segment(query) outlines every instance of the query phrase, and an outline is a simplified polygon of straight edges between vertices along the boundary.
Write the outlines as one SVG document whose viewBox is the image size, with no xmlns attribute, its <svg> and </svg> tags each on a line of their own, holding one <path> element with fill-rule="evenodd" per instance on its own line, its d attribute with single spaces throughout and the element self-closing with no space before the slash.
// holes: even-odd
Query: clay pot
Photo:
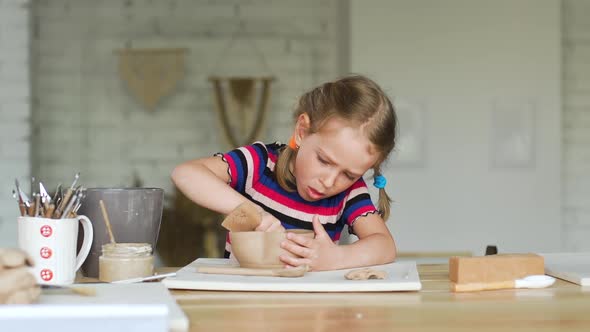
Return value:
<svg viewBox="0 0 590 332">
<path fill-rule="evenodd" d="M 241 267 L 250 268 L 272 269 L 283 268 L 285 264 L 279 259 L 280 255 L 296 256 L 280 247 L 280 243 L 286 239 L 286 232 L 270 232 L 249 231 L 245 232 L 230 232 L 232 253 L 235 256 Z M 286 231 L 303 235 L 312 239 L 315 235 L 312 230 L 296 229 Z"/>
</svg>

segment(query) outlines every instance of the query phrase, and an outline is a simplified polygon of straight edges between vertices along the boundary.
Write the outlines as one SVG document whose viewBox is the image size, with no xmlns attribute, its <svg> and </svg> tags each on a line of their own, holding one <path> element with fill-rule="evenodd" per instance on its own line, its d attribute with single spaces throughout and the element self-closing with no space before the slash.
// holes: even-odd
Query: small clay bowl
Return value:
<svg viewBox="0 0 590 332">
<path fill-rule="evenodd" d="M 278 257 L 284 255 L 295 257 L 297 256 L 285 250 L 280 247 L 281 242 L 286 239 L 286 233 L 291 232 L 311 238 L 315 236 L 313 230 L 297 229 L 291 229 L 284 232 L 263 232 L 257 231 L 235 232 L 230 233 L 232 253 L 239 263 L 241 267 L 267 269 L 283 268 L 285 264 Z"/>
</svg>

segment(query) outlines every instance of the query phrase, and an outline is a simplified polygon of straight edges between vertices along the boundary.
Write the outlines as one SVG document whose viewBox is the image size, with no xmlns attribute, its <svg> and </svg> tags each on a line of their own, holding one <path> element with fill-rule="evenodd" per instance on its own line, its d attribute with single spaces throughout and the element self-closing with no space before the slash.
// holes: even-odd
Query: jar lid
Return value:
<svg viewBox="0 0 590 332">
<path fill-rule="evenodd" d="M 151 255 L 152 249 L 151 244 L 147 243 L 109 243 L 102 245 L 102 255 L 109 256 L 126 256 L 124 257 L 132 256 L 144 256 Z"/>
</svg>

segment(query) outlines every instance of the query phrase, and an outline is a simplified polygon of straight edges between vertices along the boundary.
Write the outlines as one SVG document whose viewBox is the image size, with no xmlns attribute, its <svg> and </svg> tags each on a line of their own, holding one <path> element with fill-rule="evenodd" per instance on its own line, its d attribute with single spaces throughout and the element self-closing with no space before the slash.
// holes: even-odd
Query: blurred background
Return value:
<svg viewBox="0 0 590 332">
<path fill-rule="evenodd" d="M 286 142 L 291 134 L 292 111 L 299 95 L 316 85 L 348 73 L 364 74 L 377 81 L 392 98 L 400 118 L 399 146 L 385 167 L 389 192 L 394 201 L 388 225 L 395 237 L 401 254 L 461 252 L 482 255 L 486 245 L 497 245 L 502 252 L 590 251 L 590 115 L 590 0 L 317 0 L 285 1 L 255 0 L 0 0 L 0 189 L 0 246 L 16 246 L 17 205 L 10 193 L 16 176 L 26 189 L 32 175 L 53 190 L 59 182 L 68 185 L 77 171 L 82 174 L 79 184 L 89 187 L 159 187 L 165 189 L 166 198 L 158 251 L 166 265 L 179 265 L 197 257 L 216 256 L 222 252 L 223 232 L 218 224 L 221 217 L 189 202 L 176 191 L 168 175 L 182 161 L 232 149 L 226 129 L 249 132 L 251 127 L 239 124 L 258 122 L 254 112 L 242 119 L 231 115 L 223 122 L 213 78 L 235 77 L 256 78 L 255 88 L 261 90 L 260 78 L 274 78 L 268 87 L 268 102 L 256 140 Z"/>
</svg>

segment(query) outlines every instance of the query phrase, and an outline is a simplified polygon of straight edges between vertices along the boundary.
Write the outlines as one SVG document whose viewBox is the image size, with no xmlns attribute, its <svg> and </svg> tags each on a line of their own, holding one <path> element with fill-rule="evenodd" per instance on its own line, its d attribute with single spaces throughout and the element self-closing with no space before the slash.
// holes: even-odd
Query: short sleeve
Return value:
<svg viewBox="0 0 590 332">
<path fill-rule="evenodd" d="M 378 213 L 378 211 L 371 200 L 366 184 L 362 178 L 361 178 L 350 187 L 344 206 L 342 217 L 350 229 L 359 217 L 368 215 L 370 213 Z"/>
<path fill-rule="evenodd" d="M 258 181 L 268 162 L 268 153 L 266 147 L 263 143 L 257 142 L 254 144 L 238 148 L 224 154 L 220 153 L 216 154 L 216 156 L 220 156 L 228 165 L 228 171 L 230 178 L 229 185 L 237 191 L 241 193 L 245 193 L 250 188 Z"/>
</svg>

